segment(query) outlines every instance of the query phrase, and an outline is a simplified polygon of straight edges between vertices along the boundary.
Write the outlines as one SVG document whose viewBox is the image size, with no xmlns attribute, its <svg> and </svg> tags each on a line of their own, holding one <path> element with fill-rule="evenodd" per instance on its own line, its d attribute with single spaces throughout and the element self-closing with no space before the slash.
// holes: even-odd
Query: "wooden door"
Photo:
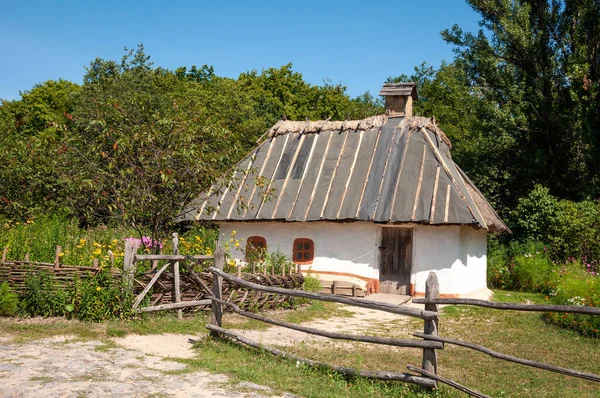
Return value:
<svg viewBox="0 0 600 398">
<path fill-rule="evenodd" d="M 384 227 L 382 230 L 382 238 L 380 248 L 380 265 L 379 269 L 380 293 L 399 294 L 409 294 L 410 290 L 410 285 L 412 261 L 412 228 Z"/>
</svg>

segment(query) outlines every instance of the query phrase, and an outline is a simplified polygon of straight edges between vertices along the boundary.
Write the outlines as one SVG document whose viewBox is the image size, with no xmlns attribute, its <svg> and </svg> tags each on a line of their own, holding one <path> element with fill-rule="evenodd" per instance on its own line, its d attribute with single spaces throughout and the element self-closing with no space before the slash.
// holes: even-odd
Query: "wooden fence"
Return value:
<svg viewBox="0 0 600 398">
<path fill-rule="evenodd" d="M 62 250 L 61 246 L 56 246 L 55 251 L 55 259 L 53 263 L 30 261 L 28 252 L 23 260 L 8 259 L 8 247 L 4 248 L 0 262 L 0 280 L 5 280 L 18 292 L 22 292 L 25 288 L 25 280 L 32 268 L 48 272 L 54 279 L 59 286 L 65 286 L 71 282 L 76 278 L 85 278 L 95 275 L 100 269 L 97 258 L 93 261 L 91 266 L 81 266 L 61 264 L 61 256 Z M 111 269 L 118 275 L 118 271 L 112 266 Z M 110 259 L 114 264 L 114 256 Z"/>
<path fill-rule="evenodd" d="M 444 344 L 452 344 L 482 352 L 495 358 L 584 379 L 600 382 L 599 375 L 568 369 L 499 353 L 478 345 L 438 336 L 439 316 L 438 304 L 455 304 L 472 305 L 504 310 L 580 313 L 590 315 L 600 315 L 600 308 L 575 306 L 532 305 L 501 303 L 469 299 L 443 299 L 439 297 L 439 285 L 436 274 L 432 272 L 427 279 L 425 299 L 412 299 L 414 303 L 426 304 L 423 310 L 406 306 L 383 303 L 361 299 L 286 289 L 252 283 L 223 272 L 223 268 L 217 263 L 208 269 L 213 273 L 212 308 L 210 324 L 206 325 L 213 337 L 225 336 L 245 345 L 267 351 L 276 356 L 293 360 L 312 366 L 324 367 L 348 376 L 361 376 L 374 379 L 395 380 L 417 384 L 427 388 L 436 388 L 438 381 L 475 397 L 487 397 L 487 396 L 439 375 L 438 366 L 437 350 L 444 348 Z M 234 304 L 221 299 L 223 280 L 235 283 L 250 289 L 293 297 L 298 297 L 343 304 L 382 311 L 423 319 L 425 328 L 422 333 L 412 333 L 418 339 L 399 339 L 328 332 L 269 318 L 243 310 Z M 417 348 L 423 351 L 421 368 L 410 365 L 406 368 L 417 374 L 383 371 L 361 370 L 328 364 L 296 356 L 287 352 L 258 343 L 222 326 L 222 313 L 225 306 L 240 315 L 267 323 L 323 337 L 391 346 Z"/>
</svg>

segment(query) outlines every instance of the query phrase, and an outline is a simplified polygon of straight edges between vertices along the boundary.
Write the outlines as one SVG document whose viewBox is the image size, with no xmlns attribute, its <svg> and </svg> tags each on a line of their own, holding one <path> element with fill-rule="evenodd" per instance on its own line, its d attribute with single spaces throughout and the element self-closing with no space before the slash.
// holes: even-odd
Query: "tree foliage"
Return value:
<svg viewBox="0 0 600 398">
<path fill-rule="evenodd" d="M 327 83 L 320 87 L 307 84 L 300 73 L 293 71 L 292 65 L 245 73 L 236 80 L 217 76 L 211 66 L 180 68 L 173 71 L 154 66 L 141 44 L 136 50 L 127 50 L 121 61 L 94 59 L 86 70 L 82 86 L 64 81 L 43 83 L 22 94 L 21 100 L 3 102 L 0 106 L 2 182 L 0 216 L 24 219 L 46 212 L 62 211 L 77 216 L 82 224 L 127 223 L 158 238 L 165 236 L 183 206 L 204 190 L 254 146 L 258 138 L 279 119 L 331 118 L 336 119 L 368 116 L 382 112 L 381 104 L 368 94 L 352 100 L 345 92 L 345 87 Z"/>
<path fill-rule="evenodd" d="M 422 65 L 411 78 L 419 83 L 420 98 L 415 107 L 417 112 L 429 116 L 434 115 L 452 140 L 454 158 L 474 180 L 492 202 L 502 210 L 512 207 L 538 183 L 549 187 L 552 194 L 562 198 L 577 200 L 597 197 L 600 190 L 598 161 L 600 121 L 600 3 L 592 0 L 535 0 L 467 1 L 480 16 L 481 31 L 474 33 L 466 32 L 457 25 L 441 33 L 445 40 L 455 47 L 455 59 L 436 70 Z"/>
</svg>

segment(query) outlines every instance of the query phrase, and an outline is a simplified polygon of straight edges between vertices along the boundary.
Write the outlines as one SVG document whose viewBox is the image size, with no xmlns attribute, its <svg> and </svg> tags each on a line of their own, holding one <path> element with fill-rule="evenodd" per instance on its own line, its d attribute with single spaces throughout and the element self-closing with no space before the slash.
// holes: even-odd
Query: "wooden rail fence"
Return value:
<svg viewBox="0 0 600 398">
<path fill-rule="evenodd" d="M 482 300 L 466 299 L 443 299 L 439 297 L 439 283 L 436 275 L 433 271 L 427 279 L 425 298 L 413 299 L 414 303 L 426 304 L 424 309 L 377 302 L 369 300 L 265 286 L 247 281 L 224 272 L 220 263 L 208 269 L 213 273 L 212 310 L 210 323 L 206 327 L 214 337 L 227 337 L 245 345 L 267 351 L 276 356 L 293 360 L 312 366 L 324 367 L 349 376 L 361 376 L 374 379 L 393 380 L 417 384 L 427 388 L 436 388 L 438 382 L 443 383 L 475 397 L 488 397 L 483 394 L 439 375 L 438 366 L 437 350 L 444 348 L 444 344 L 453 344 L 484 353 L 495 358 L 588 380 L 600 382 L 600 376 L 593 374 L 542 363 L 496 352 L 479 345 L 438 336 L 439 316 L 438 306 L 444 304 L 471 305 L 503 310 L 579 313 L 589 315 L 600 315 L 600 308 L 577 306 L 533 305 L 505 303 L 496 303 Z M 243 310 L 234 304 L 222 299 L 222 284 L 224 280 L 252 289 L 292 297 L 298 297 L 350 305 L 424 319 L 424 331 L 412 335 L 423 340 L 389 338 L 329 332 L 273 319 Z M 328 364 L 297 356 L 281 350 L 258 343 L 222 326 L 222 314 L 224 308 L 229 308 L 240 315 L 267 323 L 323 337 L 391 346 L 417 348 L 423 351 L 421 369 L 408 364 L 407 369 L 416 374 L 384 371 L 376 371 L 355 369 Z"/>
</svg>

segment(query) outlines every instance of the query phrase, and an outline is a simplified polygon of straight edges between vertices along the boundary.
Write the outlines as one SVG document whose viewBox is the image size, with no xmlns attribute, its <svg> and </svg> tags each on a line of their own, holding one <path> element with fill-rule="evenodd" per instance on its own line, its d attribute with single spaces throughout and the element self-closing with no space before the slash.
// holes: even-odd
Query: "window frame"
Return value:
<svg viewBox="0 0 600 398">
<path fill-rule="evenodd" d="M 252 260 L 248 258 L 248 254 L 258 249 L 263 249 L 264 251 L 263 255 L 255 258 L 260 261 L 264 259 L 264 255 L 267 250 L 267 242 L 265 238 L 261 236 L 251 236 L 246 239 L 245 257 L 245 261 L 248 262 Z M 259 247 L 254 246 L 255 241 L 263 245 Z"/>
<path fill-rule="evenodd" d="M 293 244 L 292 257 L 292 261 L 296 264 L 312 264 L 314 260 L 314 243 L 312 239 L 306 238 L 296 238 Z M 302 259 L 298 260 L 296 257 L 298 252 L 302 253 Z M 297 244 L 302 243 L 303 249 L 297 249 Z M 308 250 L 304 248 L 305 243 L 309 243 L 310 246 Z M 309 253 L 311 259 L 305 259 L 305 254 Z"/>
</svg>

